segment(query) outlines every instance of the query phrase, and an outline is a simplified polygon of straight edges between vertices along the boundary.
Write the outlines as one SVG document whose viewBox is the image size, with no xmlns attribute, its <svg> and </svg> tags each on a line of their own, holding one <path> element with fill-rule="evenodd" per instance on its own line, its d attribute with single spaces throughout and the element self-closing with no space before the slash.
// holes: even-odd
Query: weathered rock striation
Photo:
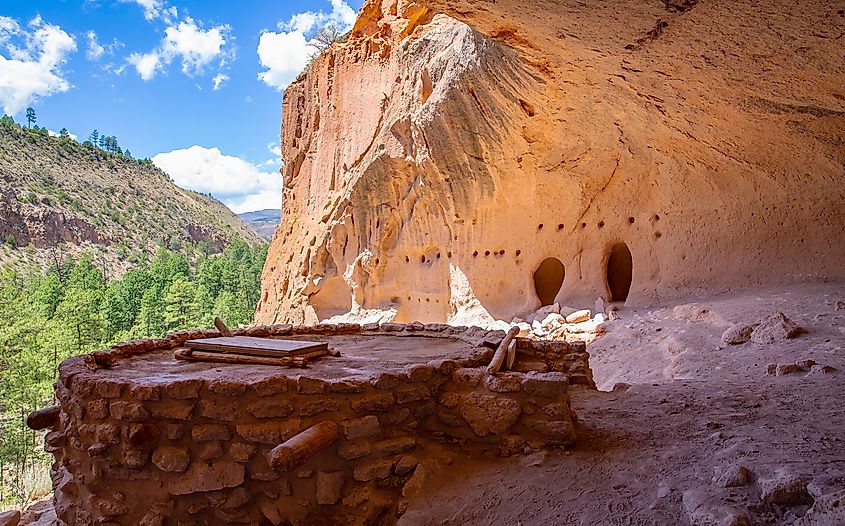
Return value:
<svg viewBox="0 0 845 526">
<path fill-rule="evenodd" d="M 596 298 L 646 304 L 698 292 L 718 292 L 762 282 L 843 276 L 845 265 L 845 93 L 843 89 L 845 15 L 828 1 L 634 2 L 516 1 L 373 0 L 366 2 L 350 38 L 324 54 L 286 90 L 283 113 L 284 218 L 270 250 L 257 317 L 259 323 L 312 322 L 339 316 L 431 322 L 476 323 L 522 316 L 552 302 L 591 305 Z"/>
</svg>

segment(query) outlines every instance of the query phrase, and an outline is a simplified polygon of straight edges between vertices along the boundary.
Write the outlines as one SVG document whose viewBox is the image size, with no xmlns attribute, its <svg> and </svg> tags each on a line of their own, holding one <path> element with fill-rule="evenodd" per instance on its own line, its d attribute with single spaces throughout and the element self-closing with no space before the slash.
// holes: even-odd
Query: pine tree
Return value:
<svg viewBox="0 0 845 526">
<path fill-rule="evenodd" d="M 195 297 L 196 293 L 192 284 L 183 278 L 179 278 L 168 287 L 164 300 L 164 322 L 168 330 L 179 330 L 186 329 L 194 325 L 198 320 L 198 307 L 195 303 Z"/>
<path fill-rule="evenodd" d="M 59 137 L 62 139 L 66 139 L 70 138 L 70 136 L 69 132 L 66 128 L 62 128 L 59 133 Z"/>
<path fill-rule="evenodd" d="M 37 121 L 36 113 L 35 110 L 31 107 L 26 108 L 26 118 L 28 123 L 28 127 L 32 129 L 32 125 Z"/>
<path fill-rule="evenodd" d="M 100 135 L 97 129 L 94 129 L 89 138 L 90 141 L 95 147 L 99 145 Z"/>
</svg>

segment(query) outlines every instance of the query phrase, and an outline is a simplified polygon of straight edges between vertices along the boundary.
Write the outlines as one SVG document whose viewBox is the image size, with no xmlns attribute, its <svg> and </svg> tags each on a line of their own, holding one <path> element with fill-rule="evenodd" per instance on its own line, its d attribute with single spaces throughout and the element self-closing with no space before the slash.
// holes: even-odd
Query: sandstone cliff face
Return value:
<svg viewBox="0 0 845 526">
<path fill-rule="evenodd" d="M 711 293 L 763 282 L 845 275 L 845 83 L 845 16 L 829 2 L 606 1 L 367 1 L 349 41 L 325 54 L 286 91 L 283 110 L 284 196 L 283 220 L 269 252 L 258 322 L 313 322 L 340 315 L 463 323 L 510 319 L 530 312 L 553 299 L 563 304 L 590 303 L 597 297 L 645 305 L 700 292 Z M 565 277 L 545 263 L 551 257 L 563 264 Z"/>
</svg>

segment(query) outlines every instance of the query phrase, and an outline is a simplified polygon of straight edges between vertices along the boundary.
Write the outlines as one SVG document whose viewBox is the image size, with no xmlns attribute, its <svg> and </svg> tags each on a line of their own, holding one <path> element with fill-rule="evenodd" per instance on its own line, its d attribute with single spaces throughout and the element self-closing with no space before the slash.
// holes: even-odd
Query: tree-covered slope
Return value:
<svg viewBox="0 0 845 526">
<path fill-rule="evenodd" d="M 97 264 L 111 271 L 120 272 L 143 254 L 152 255 L 160 246 L 176 250 L 192 245 L 204 252 L 220 252 L 231 242 L 238 239 L 254 244 L 262 242 L 260 236 L 221 203 L 211 197 L 179 188 L 166 175 L 149 161 L 108 153 L 101 149 L 66 138 L 51 137 L 41 131 L 29 130 L 4 119 L 0 126 L 0 263 L 25 260 L 47 262 L 66 253 L 76 254 L 85 251 L 93 253 Z"/>
</svg>

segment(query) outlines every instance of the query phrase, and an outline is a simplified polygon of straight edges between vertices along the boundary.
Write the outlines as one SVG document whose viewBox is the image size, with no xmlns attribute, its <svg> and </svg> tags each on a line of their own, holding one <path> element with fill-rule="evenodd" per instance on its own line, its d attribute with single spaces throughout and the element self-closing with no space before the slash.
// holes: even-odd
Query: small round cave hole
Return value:
<svg viewBox="0 0 845 526">
<path fill-rule="evenodd" d="M 547 258 L 538 267 L 533 276 L 536 293 L 543 306 L 552 305 L 561 289 L 565 276 L 565 267 L 557 258 Z"/>
<path fill-rule="evenodd" d="M 622 302 L 626 301 L 631 287 L 633 266 L 632 255 L 628 247 L 625 243 L 617 243 L 611 249 L 607 264 L 607 284 L 610 295 L 610 301 L 615 302 Z"/>
</svg>

